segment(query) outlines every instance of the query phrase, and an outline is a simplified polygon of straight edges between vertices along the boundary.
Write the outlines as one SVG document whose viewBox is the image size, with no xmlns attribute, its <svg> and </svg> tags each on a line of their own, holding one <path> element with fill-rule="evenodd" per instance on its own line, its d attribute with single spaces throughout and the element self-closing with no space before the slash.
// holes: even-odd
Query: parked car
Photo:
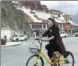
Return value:
<svg viewBox="0 0 78 66">
<path fill-rule="evenodd" d="M 77 37 L 78 37 L 78 32 L 74 33 L 74 36 Z"/>
<path fill-rule="evenodd" d="M 65 31 L 61 31 L 60 34 L 60 35 L 62 38 L 66 38 L 68 35 Z"/>
<path fill-rule="evenodd" d="M 15 41 L 14 38 L 15 37 L 17 37 L 17 35 L 12 35 L 10 38 L 11 41 Z"/>
<path fill-rule="evenodd" d="M 26 35 L 20 35 L 22 36 L 17 36 L 10 39 L 13 41 L 24 41 L 28 39 L 28 36 Z"/>
</svg>

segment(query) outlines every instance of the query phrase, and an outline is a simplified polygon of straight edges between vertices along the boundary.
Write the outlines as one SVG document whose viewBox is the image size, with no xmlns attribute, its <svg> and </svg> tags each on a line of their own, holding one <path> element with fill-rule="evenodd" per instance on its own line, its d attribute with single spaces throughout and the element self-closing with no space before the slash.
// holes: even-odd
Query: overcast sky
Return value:
<svg viewBox="0 0 78 66">
<path fill-rule="evenodd" d="M 75 15 L 73 14 L 78 13 L 78 1 L 41 1 L 41 5 L 42 4 L 48 5 L 46 6 L 50 9 L 53 9 L 60 10 L 64 12 L 68 12 L 66 13 L 73 15 L 71 14 Z"/>
</svg>

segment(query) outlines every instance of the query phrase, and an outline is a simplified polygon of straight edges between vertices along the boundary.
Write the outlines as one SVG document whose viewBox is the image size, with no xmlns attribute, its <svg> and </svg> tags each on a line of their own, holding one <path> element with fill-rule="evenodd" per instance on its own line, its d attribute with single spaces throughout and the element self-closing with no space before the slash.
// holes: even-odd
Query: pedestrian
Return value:
<svg viewBox="0 0 78 66">
<path fill-rule="evenodd" d="M 7 37 L 8 36 L 4 35 L 4 39 L 7 43 Z"/>
</svg>

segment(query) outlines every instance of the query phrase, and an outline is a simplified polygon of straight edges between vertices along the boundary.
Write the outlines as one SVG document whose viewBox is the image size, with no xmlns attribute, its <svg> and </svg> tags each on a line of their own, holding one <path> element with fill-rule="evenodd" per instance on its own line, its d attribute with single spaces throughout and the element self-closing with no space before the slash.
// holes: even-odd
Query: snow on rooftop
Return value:
<svg viewBox="0 0 78 66">
<path fill-rule="evenodd" d="M 34 17 L 34 15 L 30 13 L 31 9 L 27 9 L 23 7 L 21 10 L 25 12 L 23 13 L 25 13 L 30 16 L 30 19 L 31 17 L 34 21 L 35 22 L 41 22 L 41 20 L 38 20 L 38 19 Z"/>
<path fill-rule="evenodd" d="M 19 9 L 23 11 L 25 12 L 23 13 L 27 13 L 25 14 L 29 15 L 30 18 L 34 20 L 34 22 L 42 22 L 42 20 L 46 20 L 51 17 L 53 16 L 49 13 L 44 12 L 46 11 L 33 10 L 32 12 L 34 12 L 34 14 L 31 13 L 31 9 L 29 8 L 21 7 L 23 8 L 16 8 Z M 55 21 L 58 23 L 66 23 L 64 18 L 62 14 L 61 17 L 57 18 L 55 18 Z M 71 21 L 68 21 L 72 24 L 75 24 Z"/>
<path fill-rule="evenodd" d="M 60 23 L 65 23 L 65 21 L 61 20 L 55 18 L 55 22 Z"/>
<path fill-rule="evenodd" d="M 18 4 L 18 2 L 16 1 L 12 1 L 12 3 L 14 3 Z"/>
<path fill-rule="evenodd" d="M 57 18 L 60 20 L 64 21 L 64 18 L 61 14 L 61 17 Z"/>
<path fill-rule="evenodd" d="M 43 19 L 46 20 L 51 17 L 51 14 L 49 13 L 43 12 L 45 11 L 42 12 L 36 11 L 36 14 L 38 17 Z"/>
</svg>

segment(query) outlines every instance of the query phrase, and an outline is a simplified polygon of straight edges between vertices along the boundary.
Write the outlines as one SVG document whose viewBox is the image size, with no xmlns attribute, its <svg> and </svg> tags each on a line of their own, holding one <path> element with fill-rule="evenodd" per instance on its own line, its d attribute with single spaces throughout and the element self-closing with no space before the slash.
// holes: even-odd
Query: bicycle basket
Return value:
<svg viewBox="0 0 78 66">
<path fill-rule="evenodd" d="M 29 51 L 32 53 L 37 54 L 38 52 L 38 48 L 31 48 L 33 47 L 29 48 Z"/>
</svg>

